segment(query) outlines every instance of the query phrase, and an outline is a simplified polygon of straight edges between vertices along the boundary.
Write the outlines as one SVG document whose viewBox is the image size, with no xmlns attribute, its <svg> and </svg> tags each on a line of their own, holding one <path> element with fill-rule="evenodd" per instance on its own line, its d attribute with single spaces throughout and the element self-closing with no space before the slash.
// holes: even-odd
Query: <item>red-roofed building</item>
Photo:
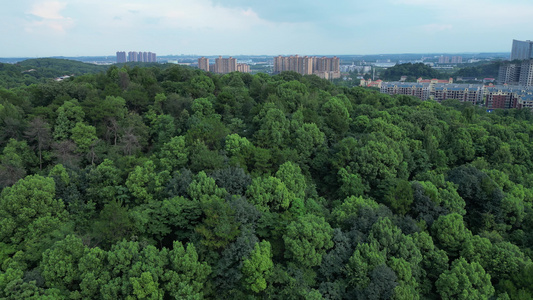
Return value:
<svg viewBox="0 0 533 300">
<path fill-rule="evenodd" d="M 437 83 L 453 83 L 453 78 L 450 77 L 448 80 L 430 79 L 425 79 L 425 80 L 421 77 L 417 79 L 417 83 L 428 83 L 432 84 Z"/>
<path fill-rule="evenodd" d="M 360 86 L 367 87 L 374 87 L 381 88 L 383 81 L 379 79 L 375 81 L 373 81 L 370 79 L 366 80 L 362 79 L 360 83 Z"/>
</svg>

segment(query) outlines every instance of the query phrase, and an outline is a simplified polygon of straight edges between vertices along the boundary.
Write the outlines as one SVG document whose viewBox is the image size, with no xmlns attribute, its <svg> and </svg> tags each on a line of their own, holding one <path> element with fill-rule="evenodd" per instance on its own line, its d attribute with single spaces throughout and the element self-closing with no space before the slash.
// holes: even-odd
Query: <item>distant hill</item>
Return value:
<svg viewBox="0 0 533 300">
<path fill-rule="evenodd" d="M 0 63 L 0 87 L 9 88 L 23 84 L 28 85 L 42 82 L 62 76 L 69 75 L 79 76 L 85 74 L 97 73 L 106 71 L 109 66 L 95 65 L 66 59 L 44 58 L 37 59 L 30 59 L 14 64 L 4 64 Z"/>
<path fill-rule="evenodd" d="M 429 66 L 422 63 L 414 63 L 416 64 L 409 63 L 404 64 L 400 64 L 385 70 L 380 78 L 386 81 L 392 81 L 399 80 L 401 76 L 407 76 L 409 81 L 415 81 L 417 77 L 430 78 L 443 78 L 447 76 L 434 69 Z"/>
</svg>

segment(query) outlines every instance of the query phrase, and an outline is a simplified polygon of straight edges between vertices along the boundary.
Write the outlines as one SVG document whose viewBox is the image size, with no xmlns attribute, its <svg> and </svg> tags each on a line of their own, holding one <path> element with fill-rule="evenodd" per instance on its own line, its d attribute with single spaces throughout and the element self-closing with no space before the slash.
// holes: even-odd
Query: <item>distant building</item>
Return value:
<svg viewBox="0 0 533 300">
<path fill-rule="evenodd" d="M 380 88 L 380 92 L 391 95 L 405 95 L 414 96 L 420 98 L 421 100 L 425 100 L 429 99 L 430 93 L 430 84 L 428 83 L 420 84 L 422 83 L 415 83 L 409 82 L 411 83 L 401 82 L 382 82 Z"/>
<path fill-rule="evenodd" d="M 220 74 L 224 74 L 237 71 L 237 64 L 236 59 L 231 57 L 227 58 L 222 58 L 222 56 L 219 56 L 219 57 L 215 59 L 214 72 Z"/>
<path fill-rule="evenodd" d="M 508 63 L 500 64 L 498 76 L 498 80 L 497 80 L 499 84 L 518 85 L 520 74 L 521 64 Z"/>
<path fill-rule="evenodd" d="M 524 60 L 521 65 L 520 72 L 519 85 L 521 86 L 525 86 L 530 87 L 528 86 L 533 86 L 533 60 Z"/>
<path fill-rule="evenodd" d="M 372 79 L 364 80 L 366 79 L 361 79 L 360 84 L 361 86 L 366 87 L 376 87 L 381 89 L 382 87 L 383 81 L 379 79 L 375 81 L 372 81 Z"/>
<path fill-rule="evenodd" d="M 443 56 L 441 55 L 438 60 L 438 63 L 441 64 L 446 64 L 450 62 L 449 57 L 447 56 Z"/>
<path fill-rule="evenodd" d="M 274 57 L 274 74 L 278 74 L 284 71 L 293 71 L 305 75 L 311 75 L 313 74 L 325 79 L 331 79 L 340 78 L 340 59 L 336 56 L 331 58 L 325 57 L 314 57 L 293 55 L 295 56 L 280 56 Z"/>
<path fill-rule="evenodd" d="M 513 39 L 511 55 L 510 59 L 513 60 L 524 60 L 533 59 L 533 42 L 529 40 L 524 41 L 514 40 Z"/>
<path fill-rule="evenodd" d="M 134 51 L 130 51 L 129 53 L 128 51 L 128 62 L 137 62 L 138 60 L 138 53 Z"/>
<path fill-rule="evenodd" d="M 404 95 L 415 96 L 423 100 L 431 99 L 440 102 L 449 99 L 455 99 L 464 102 L 469 102 L 473 104 L 480 104 L 485 98 L 485 104 L 488 109 L 528 108 L 533 110 L 533 86 L 517 86 L 501 85 L 495 86 L 491 84 L 487 86 L 480 84 L 469 84 L 431 83 L 380 82 L 380 92 L 391 95 Z M 360 85 L 367 86 L 376 82 L 362 80 Z"/>
<path fill-rule="evenodd" d="M 200 57 L 202 58 L 198 58 L 198 68 L 205 71 L 210 71 L 209 68 L 209 59 L 204 57 Z"/>
<path fill-rule="evenodd" d="M 461 56 L 452 56 L 451 61 L 452 64 L 461 64 L 463 61 L 463 57 Z"/>
<path fill-rule="evenodd" d="M 481 103 L 483 100 L 483 86 L 478 84 L 433 84 L 430 89 L 430 98 L 438 102 L 443 101 L 447 99 L 453 99 L 458 100 L 462 102 L 469 102 L 473 104 Z"/>
<path fill-rule="evenodd" d="M 499 86 L 495 86 L 487 87 L 485 92 L 486 100 L 486 104 L 487 108 L 491 109 L 495 109 L 499 108 L 501 109 L 516 108 L 526 108 L 533 109 L 533 87 L 515 86 L 511 86 L 501 85 Z"/>
<path fill-rule="evenodd" d="M 446 82 L 428 81 L 424 81 L 416 83 L 396 82 L 385 82 L 381 84 L 380 92 L 391 95 L 406 95 L 418 97 L 422 100 L 426 100 L 431 99 L 440 102 L 447 99 L 455 99 L 464 102 L 470 102 L 474 104 L 479 103 L 483 100 L 483 86 L 474 84 L 454 84 Z"/>
<path fill-rule="evenodd" d="M 238 63 L 237 66 L 237 71 L 239 72 L 246 73 L 250 73 L 251 71 L 250 66 L 247 64 L 242 63 Z"/>
<path fill-rule="evenodd" d="M 157 62 L 157 57 L 156 53 L 148 52 L 143 52 L 129 51 L 126 58 L 126 52 L 121 52 L 117 52 L 117 63 L 119 62 L 118 57 L 119 53 L 121 53 L 121 62 Z"/>
<path fill-rule="evenodd" d="M 533 86 L 533 60 L 524 60 L 520 63 L 505 63 L 501 65 L 499 69 L 498 80 L 498 84 L 516 85 L 525 86 Z"/>
<path fill-rule="evenodd" d="M 120 51 L 116 52 L 116 62 L 119 63 L 125 63 L 127 62 L 126 53 L 125 51 Z"/>
<path fill-rule="evenodd" d="M 430 79 L 424 79 L 421 77 L 420 76 L 417 80 L 417 83 L 429 83 L 433 84 L 438 83 L 449 83 L 449 84 L 453 83 L 453 78 L 450 77 L 448 80 Z"/>
<path fill-rule="evenodd" d="M 485 92 L 486 96 L 486 104 L 487 108 L 492 109 L 498 109 L 515 108 L 517 103 L 516 98 L 514 94 L 513 88 L 506 86 L 496 86 L 492 87 L 488 87 Z"/>
</svg>

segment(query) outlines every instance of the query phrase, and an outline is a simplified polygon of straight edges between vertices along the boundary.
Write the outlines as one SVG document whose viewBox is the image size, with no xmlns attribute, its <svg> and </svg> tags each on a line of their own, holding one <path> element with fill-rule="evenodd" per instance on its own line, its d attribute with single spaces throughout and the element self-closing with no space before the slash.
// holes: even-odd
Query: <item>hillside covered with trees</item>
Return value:
<svg viewBox="0 0 533 300">
<path fill-rule="evenodd" d="M 494 61 L 490 62 L 479 62 L 462 67 L 452 72 L 439 71 L 423 63 L 413 63 L 398 64 L 383 71 L 380 78 L 385 81 L 399 81 L 402 76 L 407 76 L 406 81 L 411 82 L 415 82 L 417 78 L 421 77 L 425 79 L 431 79 L 435 78 L 440 79 L 447 79 L 451 77 L 455 78 L 458 77 L 468 77 L 481 79 L 486 78 L 497 78 L 501 61 Z"/>
<path fill-rule="evenodd" d="M 451 100 L 440 104 L 405 96 L 392 97 L 360 88 L 339 87 L 317 77 L 288 72 L 277 75 L 232 73 L 219 75 L 182 67 L 112 67 L 100 73 L 79 76 L 60 82 L 48 82 L 0 89 L 0 299 L 456 299 L 531 299 L 533 295 L 533 124 L 530 110 L 510 110 L 489 112 Z"/>
<path fill-rule="evenodd" d="M 439 78 L 440 79 L 449 78 L 449 74 L 444 74 L 433 68 L 423 63 L 406 63 L 404 64 L 398 64 L 383 71 L 381 75 L 381 79 L 385 81 L 399 81 L 402 76 L 407 76 L 407 81 L 416 81 L 417 78 L 421 77 L 427 79 Z"/>
<path fill-rule="evenodd" d="M 0 63 L 0 87 L 7 88 L 13 88 L 22 85 L 29 85 L 33 84 L 44 83 L 58 77 L 66 75 L 72 75 L 77 76 L 86 74 L 90 74 L 104 72 L 110 67 L 108 66 L 97 65 L 85 63 L 77 61 L 62 59 L 40 58 L 38 59 L 30 59 L 22 61 L 16 64 L 8 64 Z"/>
</svg>

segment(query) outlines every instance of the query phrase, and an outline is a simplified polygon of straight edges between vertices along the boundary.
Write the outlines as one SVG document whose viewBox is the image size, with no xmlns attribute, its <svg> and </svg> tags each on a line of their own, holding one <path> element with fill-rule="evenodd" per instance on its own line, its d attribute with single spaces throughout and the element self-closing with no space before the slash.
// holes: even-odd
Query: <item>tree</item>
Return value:
<svg viewBox="0 0 533 300">
<path fill-rule="evenodd" d="M 204 75 L 199 75 L 192 78 L 190 84 L 190 93 L 192 94 L 193 98 L 196 98 L 205 97 L 213 93 L 215 89 L 215 86 L 212 80 L 208 77 Z"/>
<path fill-rule="evenodd" d="M 80 293 L 83 298 L 97 298 L 102 296 L 101 291 L 102 287 L 111 280 L 109 265 L 107 261 L 107 252 L 98 247 L 86 249 L 85 253 L 79 260 L 78 266 L 80 282 L 79 281 Z"/>
<path fill-rule="evenodd" d="M 401 215 L 405 215 L 410 209 L 410 207 L 413 201 L 413 190 L 409 181 L 403 180 L 398 180 L 394 186 L 386 193 L 384 201 L 391 207 L 393 211 Z"/>
<path fill-rule="evenodd" d="M 89 151 L 89 149 L 97 139 L 96 132 L 96 128 L 90 125 L 86 125 L 82 122 L 78 122 L 71 131 L 72 135 L 71 136 L 72 140 L 76 143 L 77 149 L 78 152 L 85 153 Z"/>
<path fill-rule="evenodd" d="M 268 210 L 280 212 L 288 209 L 293 199 L 293 194 L 291 194 L 284 183 L 276 177 L 269 176 L 267 177 L 258 177 L 253 179 L 246 192 L 249 201 L 263 211 L 268 211 Z"/>
<path fill-rule="evenodd" d="M 287 227 L 287 231 L 283 238 L 286 249 L 285 256 L 300 264 L 305 267 L 311 267 L 320 265 L 324 253 L 333 246 L 332 238 L 333 230 L 329 224 L 322 217 L 318 217 L 314 215 L 307 214 L 290 223 Z"/>
<path fill-rule="evenodd" d="M 294 147 L 297 151 L 301 160 L 305 162 L 312 156 L 316 149 L 324 146 L 325 140 L 325 135 L 318 127 L 315 123 L 306 123 L 296 129 L 293 134 L 293 143 Z"/>
<path fill-rule="evenodd" d="M 36 117 L 36 118 L 32 120 L 29 124 L 25 134 L 29 139 L 35 143 L 34 146 L 38 150 L 39 156 L 39 168 L 42 169 L 42 151 L 48 148 L 50 144 L 51 140 L 51 129 L 49 124 L 40 117 Z"/>
<path fill-rule="evenodd" d="M 137 242 L 124 240 L 112 246 L 107 255 L 108 268 L 111 280 L 105 283 L 100 289 L 103 299 L 133 298 L 133 296 L 139 298 L 162 299 L 164 292 L 160 286 L 165 275 L 165 267 L 168 262 L 168 250 L 164 249 L 160 251 L 152 245 L 144 246 Z"/>
<path fill-rule="evenodd" d="M 37 175 L 29 175 L 12 186 L 4 188 L 0 195 L 0 218 L 2 226 L 0 226 L 0 241 L 6 243 L 16 245 L 17 248 L 25 252 L 25 258 L 31 261 L 38 261 L 42 253 L 47 247 L 50 242 L 52 232 L 59 229 L 62 224 L 66 219 L 67 215 L 63 203 L 60 199 L 55 199 L 55 184 L 53 178 L 47 178 Z"/>
<path fill-rule="evenodd" d="M 472 234 L 468 228 L 464 224 L 462 216 L 456 213 L 441 216 L 433 223 L 432 230 L 433 234 L 439 245 L 447 251 L 450 256 L 457 257 L 465 242 L 472 237 Z"/>
<path fill-rule="evenodd" d="M 443 299 L 489 299 L 495 292 L 494 288 L 491 283 L 491 277 L 477 262 L 469 263 L 463 258 L 459 258 L 452 263 L 451 269 L 443 273 L 436 282 L 437 291 Z"/>
<path fill-rule="evenodd" d="M 324 116 L 326 124 L 339 136 L 341 136 L 349 129 L 349 125 L 351 120 L 350 115 L 346 106 L 339 98 L 333 97 L 325 103 L 322 108 L 322 112 Z"/>
<path fill-rule="evenodd" d="M 165 290 L 171 297 L 183 299 L 200 299 L 204 297 L 205 286 L 208 276 L 211 272 L 211 268 L 207 263 L 199 261 L 197 252 L 193 244 L 188 244 L 186 249 L 180 241 L 174 241 L 173 248 L 169 253 L 169 269 L 164 273 L 163 278 L 164 282 L 163 286 Z"/>
<path fill-rule="evenodd" d="M 254 122 L 258 124 L 259 130 L 254 135 L 257 146 L 267 148 L 280 148 L 286 145 L 287 138 L 289 137 L 289 122 L 283 112 L 279 109 L 267 106 L 265 106 L 261 112 L 254 118 Z"/>
<path fill-rule="evenodd" d="M 5 148 L 4 148 L 0 157 L 0 187 L 10 186 L 26 175 L 28 164 L 27 159 L 32 157 L 24 154 L 32 154 L 27 145 L 26 142 L 19 142 L 11 138 L 8 143 Z"/>
<path fill-rule="evenodd" d="M 104 161 L 95 168 L 92 168 L 87 175 L 88 186 L 86 190 L 87 198 L 97 204 L 99 209 L 119 196 L 119 191 L 124 188 L 120 185 L 123 183 L 121 176 L 121 171 L 117 168 L 112 160 L 104 159 Z"/>
<path fill-rule="evenodd" d="M 395 178 L 398 174 L 403 158 L 403 154 L 388 146 L 386 143 L 370 140 L 363 146 L 355 149 L 354 171 L 361 175 L 364 183 L 372 187 L 376 187 L 382 180 Z"/>
<path fill-rule="evenodd" d="M 49 287 L 53 287 L 73 292 L 79 290 L 78 284 L 81 280 L 80 273 L 78 270 L 78 265 L 80 260 L 84 255 L 86 249 L 81 240 L 77 237 L 73 235 L 68 235 L 65 239 L 57 242 L 49 249 L 45 251 L 40 265 L 42 270 L 41 273 Z"/>
<path fill-rule="evenodd" d="M 216 185 L 224 189 L 231 195 L 244 195 L 247 188 L 251 183 L 252 180 L 250 175 L 245 173 L 244 169 L 237 167 L 230 167 L 221 169 L 214 171 L 210 176 L 215 179 Z"/>
<path fill-rule="evenodd" d="M 244 276 L 245 287 L 256 293 L 263 291 L 267 285 L 267 280 L 272 274 L 273 264 L 272 260 L 271 247 L 269 241 L 264 241 L 255 244 L 255 247 L 249 258 L 243 261 L 242 271 Z"/>
<path fill-rule="evenodd" d="M 289 161 L 281 165 L 275 175 L 277 179 L 278 178 L 284 183 L 290 193 L 292 193 L 294 198 L 298 198 L 304 201 L 307 186 L 306 183 L 305 178 L 303 175 L 299 166 Z"/>
<path fill-rule="evenodd" d="M 347 279 L 349 284 L 353 287 L 361 290 L 367 287 L 370 283 L 369 273 L 378 266 L 386 264 L 386 255 L 384 250 L 379 250 L 379 245 L 376 243 L 362 243 L 357 245 L 353 254 L 350 258 L 346 266 Z"/>
<path fill-rule="evenodd" d="M 455 128 L 450 131 L 448 139 L 448 156 L 450 161 L 458 165 L 468 162 L 474 159 L 475 152 L 473 143 L 472 138 L 468 130 L 465 128 L 459 127 L 461 128 Z"/>
<path fill-rule="evenodd" d="M 504 194 L 499 186 L 485 173 L 472 166 L 461 166 L 450 171 L 448 180 L 458 185 L 457 192 L 465 201 L 467 214 L 466 219 L 473 230 L 478 230 L 482 228 L 483 224 L 483 215 L 491 214 L 500 209 Z"/>
<path fill-rule="evenodd" d="M 249 164 L 248 159 L 249 161 L 251 157 L 253 152 L 253 146 L 251 142 L 247 138 L 239 136 L 239 135 L 234 133 L 226 136 L 225 143 L 225 149 L 232 162 L 236 165 L 245 168 Z"/>
<path fill-rule="evenodd" d="M 239 235 L 239 225 L 236 221 L 235 216 L 235 212 L 229 204 L 217 196 L 207 196 L 201 198 L 201 206 L 205 217 L 202 223 L 196 227 L 196 232 L 203 237 L 202 244 L 208 248 L 211 251 L 225 247 Z"/>
<path fill-rule="evenodd" d="M 171 138 L 169 142 L 164 144 L 161 150 L 159 155 L 160 159 L 160 163 L 163 168 L 169 171 L 172 171 L 185 166 L 188 161 L 189 154 L 185 142 L 185 136 L 176 136 Z"/>
<path fill-rule="evenodd" d="M 360 217 L 364 214 L 365 211 L 372 210 L 370 211 L 378 210 L 379 204 L 370 198 L 350 196 L 345 199 L 342 204 L 338 206 L 332 211 L 332 215 L 337 225 L 345 229 L 350 229 L 349 226 L 354 223 L 358 223 Z"/>
<path fill-rule="evenodd" d="M 77 150 L 76 144 L 70 140 L 64 140 L 59 142 L 52 144 L 53 152 L 54 156 L 57 158 L 57 162 L 64 165 L 71 166 L 76 166 L 79 162 L 79 157 L 76 150 Z"/>
<path fill-rule="evenodd" d="M 97 241 L 101 243 L 105 246 L 113 245 L 116 242 L 130 236 L 134 229 L 128 209 L 122 205 L 121 201 L 112 201 L 106 204 L 105 204 L 92 228 L 92 235 L 96 237 Z"/>
<path fill-rule="evenodd" d="M 72 130 L 78 122 L 82 122 L 85 115 L 82 108 L 79 104 L 78 100 L 72 99 L 73 100 L 63 102 L 65 103 L 57 109 L 57 115 L 58 115 L 54 129 L 54 137 L 56 141 L 61 141 L 70 138 Z"/>
<path fill-rule="evenodd" d="M 134 203 L 146 203 L 154 199 L 154 197 L 160 197 L 169 178 L 169 172 L 165 171 L 158 173 L 156 172 L 155 165 L 152 160 L 147 160 L 142 166 L 138 166 L 129 174 L 125 184 L 133 197 L 134 197 L 135 201 Z"/>
</svg>

